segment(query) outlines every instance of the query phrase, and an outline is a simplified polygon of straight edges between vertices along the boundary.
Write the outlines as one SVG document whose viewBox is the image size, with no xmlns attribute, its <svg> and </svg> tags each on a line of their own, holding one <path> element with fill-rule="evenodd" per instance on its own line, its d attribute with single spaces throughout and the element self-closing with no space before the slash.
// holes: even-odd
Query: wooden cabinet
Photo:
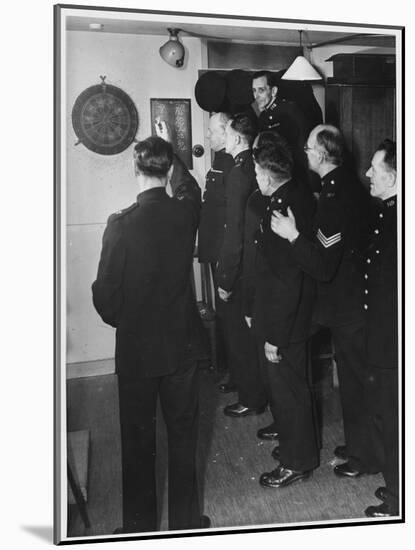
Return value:
<svg viewBox="0 0 415 550">
<path fill-rule="evenodd" d="M 344 135 L 359 177 L 364 184 L 368 186 L 368 180 L 365 176 L 375 149 L 385 138 L 396 139 L 396 119 L 395 96 L 395 85 L 391 85 L 331 83 L 329 78 L 326 88 L 326 122 L 333 124 L 341 129 Z"/>
</svg>

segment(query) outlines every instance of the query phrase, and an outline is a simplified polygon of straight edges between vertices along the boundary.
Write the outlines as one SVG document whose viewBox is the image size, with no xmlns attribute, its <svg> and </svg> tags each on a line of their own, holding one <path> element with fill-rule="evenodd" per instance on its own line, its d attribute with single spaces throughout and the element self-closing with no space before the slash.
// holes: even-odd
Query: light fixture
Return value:
<svg viewBox="0 0 415 550">
<path fill-rule="evenodd" d="M 311 64 L 303 55 L 298 55 L 294 61 L 281 78 L 282 80 L 301 81 L 310 81 L 321 80 L 321 76 Z M 299 31 L 300 37 L 300 48 L 302 53 L 302 30 Z"/>
<path fill-rule="evenodd" d="M 184 61 L 185 51 L 184 47 L 178 38 L 178 34 L 181 29 L 177 29 L 167 28 L 170 35 L 169 39 L 164 45 L 159 48 L 159 52 L 161 57 L 165 62 L 174 67 L 179 68 L 183 66 Z"/>
</svg>

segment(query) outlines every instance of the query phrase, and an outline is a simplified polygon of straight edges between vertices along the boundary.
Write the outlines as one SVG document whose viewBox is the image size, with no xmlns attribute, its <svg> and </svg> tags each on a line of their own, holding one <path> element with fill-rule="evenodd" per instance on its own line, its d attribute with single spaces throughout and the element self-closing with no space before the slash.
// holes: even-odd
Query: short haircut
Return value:
<svg viewBox="0 0 415 550">
<path fill-rule="evenodd" d="M 251 146 L 258 132 L 258 126 L 257 121 L 255 116 L 244 112 L 233 115 L 230 119 L 230 127 L 237 133 L 246 141 L 249 146 Z"/>
<path fill-rule="evenodd" d="M 226 126 L 231 117 L 231 116 L 229 113 L 225 112 L 213 112 L 210 118 L 217 115 L 219 123 L 224 130 Z"/>
<path fill-rule="evenodd" d="M 255 149 L 258 149 L 264 146 L 268 145 L 280 144 L 290 149 L 287 140 L 280 134 L 279 134 L 277 130 L 272 129 L 268 129 L 263 131 L 258 134 L 257 144 Z"/>
<path fill-rule="evenodd" d="M 259 78 L 265 77 L 266 79 L 267 84 L 271 87 L 276 86 L 275 79 L 271 71 L 263 70 L 254 73 L 252 77 L 252 81 Z"/>
<path fill-rule="evenodd" d="M 134 157 L 137 169 L 143 174 L 150 177 L 156 177 L 158 178 L 166 176 L 173 162 L 173 149 L 170 143 L 159 137 L 155 136 L 151 136 L 137 144 L 134 149 Z"/>
<path fill-rule="evenodd" d="M 292 178 L 293 160 L 291 150 L 286 140 L 276 132 L 270 131 L 264 131 L 259 134 L 257 147 L 254 148 L 253 153 L 254 161 L 263 169 L 267 170 L 273 178 L 279 181 Z"/>
<path fill-rule="evenodd" d="M 384 151 L 384 156 L 383 161 L 387 168 L 396 172 L 396 142 L 389 139 L 385 139 L 382 143 L 380 143 L 376 151 Z"/>
<path fill-rule="evenodd" d="M 331 125 L 321 125 L 321 128 L 316 135 L 316 143 L 325 150 L 325 161 L 338 166 L 343 164 L 345 155 L 345 143 L 344 138 L 339 129 Z"/>
</svg>

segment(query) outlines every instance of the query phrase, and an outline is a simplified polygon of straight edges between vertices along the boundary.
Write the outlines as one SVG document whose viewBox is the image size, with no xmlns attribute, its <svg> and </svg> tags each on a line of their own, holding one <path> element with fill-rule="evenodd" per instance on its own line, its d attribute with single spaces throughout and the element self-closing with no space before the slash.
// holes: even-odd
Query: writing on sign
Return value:
<svg viewBox="0 0 415 550">
<path fill-rule="evenodd" d="M 190 99 L 168 99 L 150 98 L 151 110 L 151 119 L 152 135 L 156 135 L 155 126 L 155 122 L 158 117 L 166 122 L 171 137 L 171 141 L 174 151 L 181 159 L 189 169 L 193 169 L 192 150 L 191 117 L 191 103 Z"/>
</svg>

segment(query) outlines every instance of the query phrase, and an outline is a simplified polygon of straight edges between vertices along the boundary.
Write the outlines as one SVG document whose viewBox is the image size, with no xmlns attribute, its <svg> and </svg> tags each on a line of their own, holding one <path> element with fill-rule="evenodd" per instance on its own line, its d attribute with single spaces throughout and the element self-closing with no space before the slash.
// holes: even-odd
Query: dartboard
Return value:
<svg viewBox="0 0 415 550">
<path fill-rule="evenodd" d="M 105 77 L 101 77 L 102 83 L 88 88 L 81 93 L 76 100 L 72 112 L 72 121 L 75 132 L 78 138 L 78 143 L 82 143 L 89 149 L 99 154 L 110 155 L 119 153 L 126 149 L 132 142 L 136 135 L 138 127 L 138 114 L 135 106 L 129 95 L 119 88 L 105 83 Z"/>
</svg>

